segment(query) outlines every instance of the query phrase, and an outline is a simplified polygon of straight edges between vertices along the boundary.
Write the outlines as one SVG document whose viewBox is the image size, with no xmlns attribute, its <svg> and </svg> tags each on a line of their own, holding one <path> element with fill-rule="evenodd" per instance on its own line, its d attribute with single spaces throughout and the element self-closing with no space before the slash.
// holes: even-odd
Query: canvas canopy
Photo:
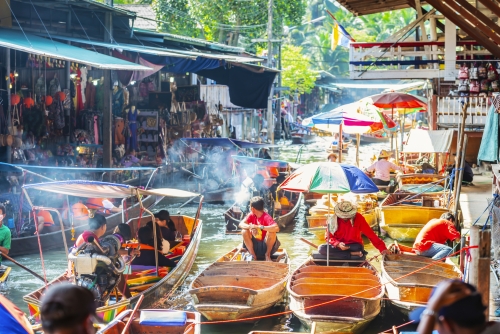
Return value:
<svg viewBox="0 0 500 334">
<path fill-rule="evenodd" d="M 285 168 L 289 166 L 289 163 L 285 161 L 277 160 L 264 159 L 251 157 L 241 156 L 232 155 L 232 159 L 241 163 L 248 164 L 255 164 L 261 166 L 268 167 Z"/>
<path fill-rule="evenodd" d="M 75 180 L 71 181 L 52 182 L 24 185 L 22 189 L 32 189 L 67 195 L 71 196 L 91 198 L 125 198 L 139 194 L 142 195 L 155 195 L 167 197 L 194 197 L 199 195 L 199 194 L 181 190 L 165 188 L 158 189 L 146 190 L 131 186 L 104 182 Z"/>
<path fill-rule="evenodd" d="M 449 152 L 453 136 L 453 130 L 436 130 L 432 131 L 419 129 L 412 129 L 409 134 L 409 137 L 407 141 L 407 144 L 403 146 L 403 153 L 442 153 Z"/>
</svg>

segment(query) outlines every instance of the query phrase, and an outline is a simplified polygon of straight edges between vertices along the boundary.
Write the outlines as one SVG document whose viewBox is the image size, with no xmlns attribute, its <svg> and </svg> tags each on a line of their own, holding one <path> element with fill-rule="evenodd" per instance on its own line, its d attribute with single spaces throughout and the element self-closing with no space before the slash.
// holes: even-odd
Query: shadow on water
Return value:
<svg viewBox="0 0 500 334">
<path fill-rule="evenodd" d="M 223 215 L 228 206 L 204 204 L 201 217 L 203 221 L 203 232 L 198 255 L 191 271 L 185 282 L 169 300 L 163 301 L 163 307 L 177 309 L 193 310 L 188 289 L 191 282 L 198 274 L 215 260 L 238 245 L 242 241 L 238 235 L 225 235 L 225 226 Z M 238 323 L 232 324 L 202 325 L 202 333 L 211 334 L 221 333 L 228 334 L 243 334 L 253 330 L 275 330 L 291 332 L 306 331 L 296 318 L 289 314 L 282 316 L 271 317 L 247 324 Z M 306 206 L 302 205 L 296 219 L 295 223 L 283 230 L 278 236 L 282 244 L 288 251 L 293 269 L 301 264 L 312 251 L 311 247 L 302 242 L 298 238 L 303 237 L 317 244 L 323 243 L 308 232 L 305 217 L 307 210 Z M 10 299 L 24 311 L 28 312 L 26 304 L 21 300 L 24 295 L 43 285 L 38 279 L 7 261 L 3 264 L 14 266 L 9 283 L 10 288 L 6 296 Z M 407 321 L 399 312 L 392 307 L 385 307 L 382 313 L 372 322 L 364 333 L 373 334 L 389 329 L 394 325 L 398 325 Z M 48 280 L 55 278 L 65 270 L 67 265 L 64 250 L 52 251 L 44 253 L 45 264 Z M 330 138 L 318 140 L 303 150 L 301 162 L 324 161 L 326 157 L 326 148 Z M 362 166 L 368 166 L 371 157 L 385 147 L 379 144 L 361 146 L 360 155 Z M 300 146 L 289 146 L 281 147 L 279 154 L 272 155 L 276 158 L 294 162 Z M 37 272 L 42 273 L 39 255 L 20 256 L 17 260 Z M 178 204 L 160 204 L 157 209 L 169 208 L 172 214 L 177 214 Z M 196 207 L 188 206 L 181 209 L 181 214 L 188 215 L 195 215 Z M 349 153 L 345 157 L 345 162 L 353 163 L 355 159 L 355 149 L 351 148 Z M 370 258 L 378 253 L 370 244 L 365 244 Z M 287 310 L 284 304 L 274 308 L 272 313 Z M 380 269 L 380 263 L 374 262 L 374 266 Z M 384 239 L 387 244 L 391 243 L 391 239 Z M 409 326 L 403 329 L 409 330 L 413 328 Z"/>
</svg>

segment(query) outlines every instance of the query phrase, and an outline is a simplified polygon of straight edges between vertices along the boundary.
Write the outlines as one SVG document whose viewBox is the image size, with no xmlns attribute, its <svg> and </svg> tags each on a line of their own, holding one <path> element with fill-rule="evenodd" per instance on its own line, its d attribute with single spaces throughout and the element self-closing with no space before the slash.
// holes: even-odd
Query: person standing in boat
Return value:
<svg viewBox="0 0 500 334">
<path fill-rule="evenodd" d="M 371 173 L 374 172 L 376 173 L 372 179 L 376 185 L 384 186 L 388 186 L 390 183 L 390 171 L 393 170 L 399 171 L 403 171 L 403 168 L 400 167 L 391 162 L 388 161 L 391 155 L 391 153 L 385 150 L 381 150 L 377 161 L 367 168 L 366 171 Z"/>
<path fill-rule="evenodd" d="M 320 254 L 327 255 L 327 247 L 331 247 L 329 254 L 332 259 L 342 259 L 347 260 L 364 259 L 367 252 L 364 251 L 363 242 L 361 234 L 365 235 L 376 248 L 383 254 L 387 253 L 387 248 L 385 244 L 374 232 L 370 227 L 363 216 L 357 212 L 357 208 L 350 201 L 344 201 L 337 204 L 334 209 L 333 221 L 330 222 L 329 232 L 326 233 L 326 239 L 327 243 L 320 246 L 318 250 Z"/>
<path fill-rule="evenodd" d="M 450 213 L 443 213 L 439 219 L 431 219 L 422 229 L 417 236 L 417 237 L 413 246 L 413 250 L 416 254 L 438 260 L 445 258 L 452 252 L 452 248 L 445 244 L 449 240 L 460 241 L 461 233 L 455 228 L 455 217 Z"/>
<path fill-rule="evenodd" d="M 9 228 L 4 224 L 4 220 L 6 215 L 6 210 L 4 206 L 0 204 L 0 212 L 1 210 L 0 217 L 0 250 L 3 254 L 8 255 L 9 252 L 11 247 L 11 232 Z M 2 258 L 0 255 L 0 267 L 1 265 Z"/>
<path fill-rule="evenodd" d="M 280 228 L 270 215 L 264 211 L 264 199 L 259 196 L 251 198 L 250 205 L 250 213 L 240 222 L 239 227 L 242 231 L 243 243 L 243 247 L 247 250 L 254 260 L 260 260 L 271 261 L 271 256 L 278 250 L 280 243 L 276 235 Z"/>
</svg>

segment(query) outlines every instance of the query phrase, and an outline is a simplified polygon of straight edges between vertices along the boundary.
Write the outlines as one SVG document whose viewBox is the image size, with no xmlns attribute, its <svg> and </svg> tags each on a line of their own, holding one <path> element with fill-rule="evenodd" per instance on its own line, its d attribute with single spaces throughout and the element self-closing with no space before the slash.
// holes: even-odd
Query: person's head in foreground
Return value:
<svg viewBox="0 0 500 334">
<path fill-rule="evenodd" d="M 50 287 L 47 292 L 42 298 L 41 311 L 40 310 L 41 321 L 43 329 L 46 334 L 85 334 L 96 333 L 93 324 L 96 319 L 96 304 L 94 300 L 94 295 L 88 289 L 67 283 L 61 283 Z"/>
<path fill-rule="evenodd" d="M 250 203 L 251 212 L 257 215 L 258 214 L 262 214 L 262 213 L 264 210 L 264 200 L 263 198 L 259 196 L 254 196 L 256 197 L 251 198 Z"/>
<path fill-rule="evenodd" d="M 353 218 L 356 214 L 358 208 L 349 201 L 342 201 L 337 204 L 334 209 L 334 212 L 336 216 L 342 219 L 349 219 Z"/>
<path fill-rule="evenodd" d="M 477 291 L 475 287 L 459 280 L 448 280 L 439 283 L 432 292 L 426 307 L 418 308 L 410 314 L 410 319 L 419 323 L 418 330 L 419 334 L 429 334 L 435 329 L 441 334 L 491 334 L 500 332 L 500 323 L 488 323 L 484 312 L 486 308 L 483 303 L 481 294 Z"/>
<path fill-rule="evenodd" d="M 327 158 L 327 161 L 332 162 L 337 162 L 338 157 L 337 154 L 333 153 L 330 153 Z"/>
</svg>

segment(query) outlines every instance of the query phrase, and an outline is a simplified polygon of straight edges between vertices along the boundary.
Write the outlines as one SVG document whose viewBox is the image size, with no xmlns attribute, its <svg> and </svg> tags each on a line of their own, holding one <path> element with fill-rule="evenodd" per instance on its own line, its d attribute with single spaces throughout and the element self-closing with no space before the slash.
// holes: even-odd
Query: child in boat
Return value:
<svg viewBox="0 0 500 334">
<path fill-rule="evenodd" d="M 330 247 L 329 256 L 333 259 L 356 260 L 364 260 L 366 253 L 363 247 L 363 242 L 361 234 L 365 235 L 376 248 L 383 254 L 387 253 L 387 248 L 385 244 L 374 232 L 370 227 L 363 216 L 357 212 L 357 207 L 348 201 L 344 201 L 337 204 L 334 209 L 333 221 L 328 224 L 330 224 L 329 231 L 326 235 L 327 244 L 321 245 L 318 250 L 320 254 L 327 255 L 327 247 Z"/>
<path fill-rule="evenodd" d="M 132 262 L 132 265 L 152 266 L 156 266 L 155 253 L 154 244 L 153 233 L 152 229 L 147 226 L 139 228 L 138 237 L 140 245 L 140 255 L 135 258 Z M 175 267 L 176 263 L 159 253 L 158 256 L 158 266 L 167 267 Z"/>
<path fill-rule="evenodd" d="M 264 198 L 257 196 L 251 199 L 250 204 L 250 213 L 240 222 L 239 227 L 242 231 L 243 243 L 243 247 L 246 248 L 254 260 L 264 259 L 267 261 L 271 261 L 271 255 L 277 251 L 280 245 L 280 243 L 276 235 L 279 231 L 279 227 L 270 215 L 264 211 Z"/>
</svg>

